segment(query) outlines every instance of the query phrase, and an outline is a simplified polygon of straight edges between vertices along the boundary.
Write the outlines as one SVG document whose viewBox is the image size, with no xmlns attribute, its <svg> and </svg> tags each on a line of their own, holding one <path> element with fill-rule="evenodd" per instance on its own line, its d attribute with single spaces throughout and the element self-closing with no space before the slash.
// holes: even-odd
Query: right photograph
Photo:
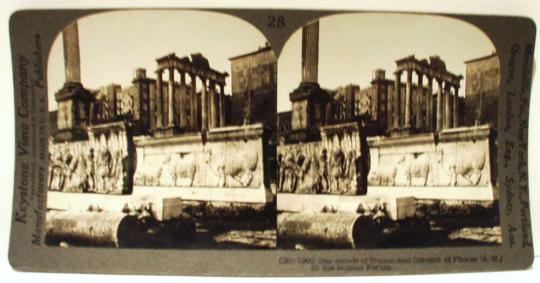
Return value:
<svg viewBox="0 0 540 283">
<path fill-rule="evenodd" d="M 329 16 L 309 23 L 294 33 L 284 47 L 278 62 L 278 136 L 277 159 L 278 165 L 277 206 L 278 248 L 302 250 L 346 248 L 350 249 L 385 248 L 486 246 L 503 244 L 499 219 L 499 185 L 497 181 L 497 102 L 500 95 L 500 63 L 495 47 L 485 33 L 470 23 L 450 17 L 434 15 L 377 13 L 355 13 Z"/>
</svg>

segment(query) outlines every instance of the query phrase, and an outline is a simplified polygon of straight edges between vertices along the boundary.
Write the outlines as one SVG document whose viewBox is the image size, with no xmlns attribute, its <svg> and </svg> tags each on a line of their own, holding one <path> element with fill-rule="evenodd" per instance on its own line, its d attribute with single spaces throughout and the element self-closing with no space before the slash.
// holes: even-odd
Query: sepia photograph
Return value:
<svg viewBox="0 0 540 283">
<path fill-rule="evenodd" d="M 490 14 L 482 7 L 465 12 L 393 6 L 389 8 L 335 7 L 273 8 L 242 6 L 134 6 L 123 7 L 21 9 L 9 16 L 10 64 L 1 64 L 12 72 L 6 85 L 11 85 L 13 104 L 5 119 L 11 153 L 13 167 L 5 170 L 10 204 L 3 215 L 10 217 L 8 262 L 19 277 L 23 272 L 89 274 L 192 276 L 264 277 L 417 275 L 530 269 L 534 260 L 530 191 L 532 171 L 531 118 L 536 25 L 533 19 L 508 13 Z"/>
<path fill-rule="evenodd" d="M 46 224 L 46 245 L 63 247 L 80 246 L 93 247 L 203 249 L 271 249 L 276 247 L 276 224 L 275 193 L 277 186 L 276 147 L 277 63 L 273 50 L 262 33 L 246 21 L 226 14 L 202 11 L 127 10 L 100 13 L 81 18 L 65 27 L 53 43 L 48 60 L 49 150 L 49 167 Z"/>
<path fill-rule="evenodd" d="M 277 209 L 278 248 L 301 250 L 342 248 L 384 248 L 494 246 L 503 244 L 499 216 L 499 185 L 497 181 L 497 104 L 500 94 L 500 62 L 495 47 L 486 34 L 476 27 L 464 21 L 444 16 L 385 13 L 352 13 L 328 16 L 309 23 L 294 33 L 284 46 L 278 61 L 278 133 L 277 160 L 278 164 Z"/>
</svg>

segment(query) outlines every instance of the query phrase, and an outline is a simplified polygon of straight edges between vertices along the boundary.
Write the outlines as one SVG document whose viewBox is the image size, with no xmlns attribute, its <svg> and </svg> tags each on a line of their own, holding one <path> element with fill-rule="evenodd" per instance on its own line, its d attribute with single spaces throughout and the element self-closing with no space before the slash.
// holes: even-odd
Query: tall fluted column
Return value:
<svg viewBox="0 0 540 283">
<path fill-rule="evenodd" d="M 201 109 L 201 131 L 206 131 L 208 128 L 208 110 L 207 101 L 208 103 L 207 93 L 206 78 L 202 77 L 201 76 L 202 88 L 202 95 L 201 102 L 202 100 Z"/>
<path fill-rule="evenodd" d="M 191 122 L 191 128 L 194 130 L 198 128 L 197 101 L 197 97 L 196 86 L 197 76 L 194 74 L 190 74 L 191 79 L 190 94 L 190 113 L 191 119 L 190 124 Z"/>
<path fill-rule="evenodd" d="M 444 91 L 445 100 L 444 98 L 445 105 L 445 109 L 444 111 L 445 113 L 444 128 L 451 128 L 452 126 L 452 117 L 451 100 L 450 85 L 447 81 L 445 84 Z"/>
<path fill-rule="evenodd" d="M 163 124 L 162 125 L 163 119 L 163 92 L 162 79 L 162 75 L 163 71 L 161 70 L 157 70 L 156 73 L 156 101 L 157 107 L 156 116 L 156 128 L 162 128 Z"/>
<path fill-rule="evenodd" d="M 174 127 L 174 98 L 175 94 L 174 77 L 174 68 L 169 68 L 168 71 L 169 75 L 168 88 L 168 127 Z"/>
<path fill-rule="evenodd" d="M 422 121 L 422 103 L 424 94 L 423 85 L 423 75 L 421 72 L 417 72 L 418 77 L 418 81 L 416 95 L 415 107 L 416 115 L 415 127 L 418 129 L 422 129 L 423 128 Z"/>
<path fill-rule="evenodd" d="M 459 96 L 458 98 L 459 87 L 458 85 L 454 85 L 454 94 L 453 99 L 454 97 L 453 104 L 453 127 L 459 127 L 459 113 L 460 115 L 459 108 Z"/>
<path fill-rule="evenodd" d="M 212 79 L 209 82 L 209 97 L 210 119 L 210 123 L 209 128 L 212 129 L 217 127 L 217 116 L 216 97 L 215 83 Z"/>
<path fill-rule="evenodd" d="M 317 83 L 318 79 L 318 65 L 319 33 L 319 23 L 318 21 L 303 27 L 302 34 L 302 82 Z"/>
<path fill-rule="evenodd" d="M 437 110 L 436 117 L 437 122 L 436 129 L 438 132 L 442 130 L 443 124 L 443 83 L 441 80 L 437 80 L 438 85 L 437 100 Z"/>
<path fill-rule="evenodd" d="M 225 125 L 225 105 L 223 99 L 224 101 L 224 85 L 225 84 L 221 83 L 219 85 L 220 90 L 219 97 L 219 123 L 220 127 L 224 127 Z"/>
<path fill-rule="evenodd" d="M 404 126 L 406 128 L 410 128 L 411 126 L 411 121 L 410 123 L 411 115 L 411 102 L 412 82 L 412 70 L 407 70 L 406 94 L 405 101 L 405 111 Z"/>
<path fill-rule="evenodd" d="M 186 94 L 187 96 L 186 87 L 185 76 L 185 72 L 179 71 L 180 75 L 180 86 L 179 107 L 179 113 L 178 118 L 179 116 L 179 121 L 178 121 L 181 128 L 185 128 L 187 127 L 186 116 Z"/>
<path fill-rule="evenodd" d="M 432 77 L 427 76 L 428 82 L 428 86 L 426 104 L 426 127 L 429 131 L 433 130 L 433 81 Z"/>
<path fill-rule="evenodd" d="M 80 68 L 80 52 L 79 47 L 78 26 L 77 22 L 72 23 L 72 24 L 65 28 L 62 34 L 63 38 L 64 57 L 65 71 L 65 83 L 81 83 Z"/>
<path fill-rule="evenodd" d="M 396 73 L 395 71 L 394 99 L 393 116 L 393 127 L 394 129 L 398 129 L 401 127 L 400 122 L 400 116 L 401 94 L 401 71 L 397 71 Z"/>
<path fill-rule="evenodd" d="M 383 81 L 386 100 L 386 127 L 387 131 L 391 130 L 393 126 L 393 112 L 390 110 L 393 108 L 392 105 L 393 101 L 391 100 L 389 88 L 391 86 L 387 83 Z M 331 106 L 326 106 L 329 107 Z"/>
</svg>

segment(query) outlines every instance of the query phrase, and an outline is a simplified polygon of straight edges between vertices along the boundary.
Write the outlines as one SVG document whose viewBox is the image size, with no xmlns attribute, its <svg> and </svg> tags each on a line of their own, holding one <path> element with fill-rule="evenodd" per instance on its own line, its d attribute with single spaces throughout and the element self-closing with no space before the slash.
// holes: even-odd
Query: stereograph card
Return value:
<svg viewBox="0 0 540 283">
<path fill-rule="evenodd" d="M 10 20 L 16 123 L 16 165 L 9 260 L 14 268 L 21 271 L 240 276 L 331 276 L 436 273 L 520 269 L 530 266 L 533 258 L 528 189 L 528 120 L 535 26 L 530 19 L 513 17 L 404 13 L 378 11 L 123 9 L 115 10 L 27 10 L 15 12 Z"/>
</svg>

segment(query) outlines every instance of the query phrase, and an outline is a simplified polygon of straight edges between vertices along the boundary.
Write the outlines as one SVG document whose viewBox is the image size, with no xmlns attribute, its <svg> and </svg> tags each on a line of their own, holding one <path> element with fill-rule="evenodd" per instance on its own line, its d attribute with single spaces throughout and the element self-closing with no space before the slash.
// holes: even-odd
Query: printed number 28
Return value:
<svg viewBox="0 0 540 283">
<path fill-rule="evenodd" d="M 285 25 L 285 21 L 284 16 L 280 15 L 277 16 L 271 15 L 269 16 L 268 17 L 268 21 L 267 26 L 270 28 L 283 28 Z"/>
</svg>

